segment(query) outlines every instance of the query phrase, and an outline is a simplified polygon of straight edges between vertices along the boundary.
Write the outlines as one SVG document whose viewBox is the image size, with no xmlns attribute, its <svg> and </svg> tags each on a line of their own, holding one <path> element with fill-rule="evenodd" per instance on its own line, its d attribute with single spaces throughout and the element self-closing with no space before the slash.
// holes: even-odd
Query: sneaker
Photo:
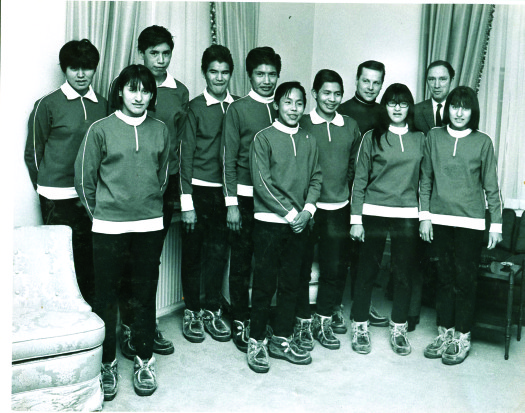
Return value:
<svg viewBox="0 0 525 413">
<path fill-rule="evenodd" d="M 312 351 L 314 347 L 314 341 L 311 328 L 312 319 L 303 319 L 296 317 L 296 322 L 294 326 L 294 330 L 293 339 L 300 348 L 306 351 Z"/>
<path fill-rule="evenodd" d="M 332 317 L 323 316 L 318 314 L 314 314 L 313 318 L 312 327 L 312 333 L 316 340 L 318 340 L 323 347 L 334 350 L 340 348 L 340 341 L 334 334 L 332 327 Z"/>
<path fill-rule="evenodd" d="M 104 401 L 110 401 L 114 399 L 117 393 L 118 383 L 118 379 L 117 358 L 113 362 L 109 363 L 102 363 L 101 372 L 101 378 L 103 387 L 104 395 Z"/>
<path fill-rule="evenodd" d="M 272 336 L 269 346 L 269 355 L 274 358 L 283 359 L 288 361 L 293 364 L 304 365 L 310 364 L 313 361 L 309 352 L 300 348 L 293 339 L 293 336 L 286 338 L 284 337 Z"/>
<path fill-rule="evenodd" d="M 159 354 L 164 355 L 168 355 L 174 353 L 174 347 L 173 342 L 169 340 L 164 338 L 157 324 L 154 335 L 153 352 Z"/>
<path fill-rule="evenodd" d="M 386 327 L 389 325 L 389 321 L 387 317 L 383 316 L 377 312 L 377 311 L 371 304 L 369 314 L 369 324 L 373 326 L 380 327 Z"/>
<path fill-rule="evenodd" d="M 213 339 L 217 341 L 224 342 L 229 341 L 231 337 L 231 333 L 230 329 L 226 324 L 222 318 L 222 310 L 220 309 L 215 312 L 208 310 L 202 310 L 202 317 L 205 330 L 210 334 Z"/>
<path fill-rule="evenodd" d="M 439 326 L 438 329 L 439 335 L 435 338 L 433 342 L 426 347 L 424 351 L 424 357 L 434 359 L 437 358 L 441 358 L 443 353 L 447 348 L 450 342 L 454 336 L 454 327 L 447 329 L 445 327 Z"/>
<path fill-rule="evenodd" d="M 371 344 L 370 335 L 368 331 L 368 322 L 355 322 L 355 320 L 352 324 L 352 349 L 356 352 L 362 354 L 366 354 L 370 353 L 371 349 Z"/>
<path fill-rule="evenodd" d="M 248 348 L 248 344 L 250 327 L 250 320 L 246 320 L 242 322 L 238 320 L 233 320 L 233 323 L 231 333 L 232 339 L 237 348 L 241 351 L 246 353 Z"/>
<path fill-rule="evenodd" d="M 137 395 L 142 396 L 149 396 L 154 393 L 157 388 L 157 383 L 155 369 L 155 365 L 156 363 L 154 355 L 149 359 L 142 359 L 138 356 L 135 356 L 134 363 L 134 370 L 133 381 L 134 389 Z"/>
<path fill-rule="evenodd" d="M 183 322 L 183 336 L 189 341 L 193 343 L 199 343 L 205 340 L 203 321 L 202 318 L 202 312 L 200 311 L 198 312 L 185 309 L 184 313 Z"/>
<path fill-rule="evenodd" d="M 135 348 L 131 343 L 131 331 L 130 327 L 124 324 L 121 324 L 120 342 L 120 347 L 122 355 L 128 359 L 133 360 L 137 353 Z"/>
<path fill-rule="evenodd" d="M 267 346 L 267 340 L 257 340 L 250 338 L 248 342 L 247 357 L 248 365 L 250 369 L 257 373 L 265 373 L 269 371 L 269 358 Z"/>
<path fill-rule="evenodd" d="M 332 315 L 332 324 L 331 324 L 333 332 L 337 334 L 346 334 L 347 332 L 347 328 L 345 319 L 343 313 L 343 306 L 342 304 L 339 306 L 337 306 Z"/>
<path fill-rule="evenodd" d="M 455 330 L 453 339 L 449 343 L 446 349 L 442 355 L 442 363 L 448 365 L 454 365 L 462 363 L 466 358 L 468 356 L 471 345 L 471 333 L 462 333 Z"/>
<path fill-rule="evenodd" d="M 406 322 L 401 324 L 390 322 L 390 343 L 393 350 L 396 354 L 401 355 L 407 355 L 411 353 L 411 346 L 409 341 L 407 337 L 407 331 L 408 325 Z"/>
</svg>

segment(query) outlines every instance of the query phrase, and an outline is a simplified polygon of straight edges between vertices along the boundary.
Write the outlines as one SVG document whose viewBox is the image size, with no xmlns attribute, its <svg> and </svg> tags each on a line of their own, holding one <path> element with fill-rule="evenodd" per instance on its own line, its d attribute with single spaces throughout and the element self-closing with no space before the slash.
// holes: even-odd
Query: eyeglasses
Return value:
<svg viewBox="0 0 525 413">
<path fill-rule="evenodd" d="M 399 104 L 400 107 L 403 108 L 407 108 L 409 107 L 409 103 L 408 102 L 404 102 L 388 101 L 387 104 L 387 106 L 392 107 L 394 107 Z"/>
</svg>

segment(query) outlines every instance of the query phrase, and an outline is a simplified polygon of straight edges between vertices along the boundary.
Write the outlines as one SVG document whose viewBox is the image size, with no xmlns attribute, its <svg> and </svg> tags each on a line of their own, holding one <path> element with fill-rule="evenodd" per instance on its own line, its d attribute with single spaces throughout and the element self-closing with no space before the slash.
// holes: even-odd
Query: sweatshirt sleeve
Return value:
<svg viewBox="0 0 525 413">
<path fill-rule="evenodd" d="M 51 118 L 48 107 L 43 99 L 41 99 L 35 103 L 34 108 L 29 118 L 28 125 L 28 133 L 24 155 L 25 162 L 28 169 L 30 178 L 34 188 L 36 191 L 37 185 L 37 181 L 39 166 L 44 155 L 45 150 L 45 146 L 52 128 L 51 123 Z"/>
<path fill-rule="evenodd" d="M 350 132 L 350 138 L 352 139 L 352 143 L 349 160 L 347 181 L 349 186 L 350 191 L 349 192 L 351 197 L 352 187 L 355 175 L 356 161 L 357 155 L 361 142 L 361 135 L 357 123 L 354 123 L 353 127 Z"/>
<path fill-rule="evenodd" d="M 371 167 L 372 132 L 369 132 L 364 135 L 359 148 L 356 160 L 354 183 L 353 183 L 351 199 L 351 224 L 362 224 L 362 213 L 365 195 L 365 191 L 368 184 Z"/>
<path fill-rule="evenodd" d="M 181 210 L 184 211 L 188 211 L 193 210 L 192 191 L 193 165 L 194 157 L 196 146 L 196 137 L 198 126 L 197 119 L 193 111 L 190 108 L 184 127 L 184 133 L 182 134 L 180 154 L 180 180 Z"/>
<path fill-rule="evenodd" d="M 293 218 L 298 212 L 293 206 L 289 199 L 280 192 L 274 185 L 270 170 L 270 159 L 271 149 L 268 140 L 265 138 L 264 133 L 257 133 L 250 147 L 250 165 L 254 190 L 254 194 L 256 194 L 270 211 L 275 213 L 284 218 L 288 216 L 287 220 L 291 222 Z M 320 181 L 319 183 L 318 196 L 320 191 Z"/>
<path fill-rule="evenodd" d="M 169 163 L 170 145 L 171 145 L 170 141 L 168 128 L 164 125 L 163 130 L 162 128 L 163 149 L 160 154 L 159 159 L 159 163 L 158 178 L 161 192 L 164 193 L 167 187 L 169 176 Z"/>
<path fill-rule="evenodd" d="M 237 163 L 240 144 L 239 115 L 233 103 L 228 108 L 225 114 L 221 139 L 221 154 L 223 166 L 223 190 L 226 201 L 226 206 L 237 205 Z"/>
<path fill-rule="evenodd" d="M 424 140 L 423 155 L 423 159 L 421 163 L 419 189 L 419 220 L 421 221 L 430 219 L 430 200 L 434 177 L 431 153 L 433 135 L 431 130 Z"/>
<path fill-rule="evenodd" d="M 494 152 L 494 148 L 491 140 L 488 136 L 482 148 L 481 155 L 481 174 L 482 186 L 485 192 L 485 194 L 491 219 L 491 223 L 490 232 L 502 232 L 502 207 L 501 194 L 499 189 L 497 171 L 497 162 Z"/>
</svg>

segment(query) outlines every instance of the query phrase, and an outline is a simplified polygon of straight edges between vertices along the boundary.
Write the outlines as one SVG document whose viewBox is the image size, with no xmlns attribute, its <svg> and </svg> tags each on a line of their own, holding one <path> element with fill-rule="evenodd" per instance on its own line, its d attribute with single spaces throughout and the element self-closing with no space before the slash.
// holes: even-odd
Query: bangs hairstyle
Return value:
<svg viewBox="0 0 525 413">
<path fill-rule="evenodd" d="M 155 25 L 148 27 L 141 32 L 138 38 L 138 50 L 143 53 L 150 47 L 154 47 L 158 45 L 163 43 L 167 43 L 172 52 L 174 47 L 173 37 L 169 31 L 164 27 Z"/>
<path fill-rule="evenodd" d="M 87 39 L 79 40 L 73 40 L 68 42 L 60 49 L 59 56 L 59 61 L 61 69 L 65 74 L 67 68 L 71 67 L 76 69 L 80 68 L 85 69 L 96 70 L 100 57 L 99 53 L 95 46 Z"/>
<path fill-rule="evenodd" d="M 124 87 L 129 84 L 132 90 L 136 90 L 141 83 L 144 89 L 152 94 L 152 97 L 146 110 L 155 111 L 155 107 L 157 94 L 157 89 L 155 79 L 150 70 L 143 65 L 139 64 L 135 64 L 124 68 L 116 80 L 115 88 L 111 97 L 111 107 L 117 107 L 122 109 L 123 101 L 119 93 L 123 91 Z"/>
<path fill-rule="evenodd" d="M 340 75 L 336 72 L 332 70 L 328 69 L 321 69 L 316 75 L 314 79 L 313 86 L 312 88 L 318 93 L 324 84 L 325 83 L 338 83 L 341 88 L 341 94 L 345 94 L 344 93 L 343 81 Z"/>
<path fill-rule="evenodd" d="M 232 56 L 228 48 L 224 46 L 220 45 L 210 45 L 204 52 L 202 56 L 201 65 L 202 74 L 206 74 L 210 64 L 215 61 L 222 63 L 228 63 L 229 67 L 230 74 L 232 74 L 234 67 Z"/>
<path fill-rule="evenodd" d="M 246 58 L 246 70 L 250 78 L 254 69 L 260 65 L 265 64 L 275 66 L 278 76 L 280 75 L 282 63 L 281 62 L 281 58 L 279 54 L 275 53 L 274 49 L 265 45 L 264 47 L 258 47 L 251 50 L 248 54 Z"/>
<path fill-rule="evenodd" d="M 274 101 L 278 105 L 283 97 L 288 97 L 292 89 L 298 89 L 302 93 L 304 105 L 306 106 L 307 100 L 306 93 L 304 87 L 297 81 L 291 81 L 289 82 L 285 82 L 278 86 L 275 92 Z"/>
<path fill-rule="evenodd" d="M 405 120 L 408 126 L 409 131 L 414 131 L 414 100 L 412 94 L 406 85 L 398 83 L 394 83 L 387 88 L 384 93 L 380 102 L 381 108 L 379 123 L 373 130 L 372 135 L 372 139 L 377 145 L 380 151 L 382 149 L 381 140 L 381 136 L 388 131 L 391 121 L 386 108 L 388 102 L 393 101 L 397 103 L 405 102 L 409 103 L 407 116 Z M 386 134 L 385 136 L 387 143 L 389 143 Z"/>
<path fill-rule="evenodd" d="M 467 109 L 471 109 L 471 117 L 469 122 L 466 126 L 473 131 L 477 130 L 479 126 L 480 112 L 479 102 L 476 93 L 472 88 L 465 86 L 459 86 L 451 91 L 446 100 L 444 111 L 443 122 L 444 125 L 448 125 L 451 123 L 449 113 L 450 105 Z"/>
</svg>

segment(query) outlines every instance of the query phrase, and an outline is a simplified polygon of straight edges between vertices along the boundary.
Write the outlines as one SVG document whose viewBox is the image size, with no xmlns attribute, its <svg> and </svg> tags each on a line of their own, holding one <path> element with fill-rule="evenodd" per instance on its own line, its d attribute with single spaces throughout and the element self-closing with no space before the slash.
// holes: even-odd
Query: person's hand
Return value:
<svg viewBox="0 0 525 413">
<path fill-rule="evenodd" d="M 291 227 L 294 233 L 301 233 L 309 222 L 312 215 L 309 211 L 304 210 L 299 213 L 298 214 L 290 224 Z"/>
<path fill-rule="evenodd" d="M 494 248 L 497 244 L 498 243 L 502 241 L 502 234 L 497 232 L 489 232 L 489 236 L 488 245 L 487 247 L 489 250 Z"/>
<path fill-rule="evenodd" d="M 231 230 L 237 232 L 239 232 L 242 227 L 242 221 L 241 217 L 240 212 L 237 205 L 227 206 L 227 227 Z"/>
<path fill-rule="evenodd" d="M 183 211 L 181 214 L 181 218 L 183 229 L 188 233 L 193 232 L 195 227 L 195 225 L 197 222 L 197 216 L 195 210 L 192 210 L 188 211 Z"/>
<path fill-rule="evenodd" d="M 357 241 L 364 242 L 365 238 L 365 233 L 363 225 L 359 224 L 354 224 L 353 226 L 352 224 L 350 231 L 350 235 L 351 239 Z"/>
<path fill-rule="evenodd" d="M 420 226 L 419 230 L 420 236 L 423 241 L 431 243 L 433 240 L 433 230 L 431 220 L 424 220 L 420 222 Z"/>
</svg>

